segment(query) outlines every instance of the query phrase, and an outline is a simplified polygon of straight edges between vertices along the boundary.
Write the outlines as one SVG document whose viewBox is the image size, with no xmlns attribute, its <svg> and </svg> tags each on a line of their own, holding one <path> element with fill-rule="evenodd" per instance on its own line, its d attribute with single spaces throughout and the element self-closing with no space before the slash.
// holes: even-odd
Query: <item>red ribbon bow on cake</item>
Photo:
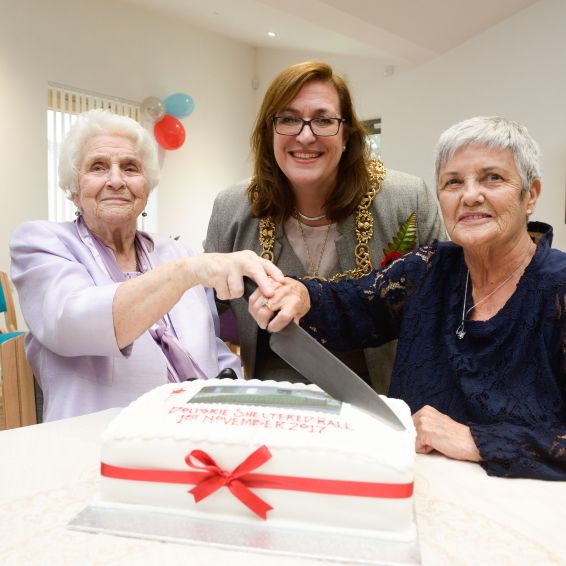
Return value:
<svg viewBox="0 0 566 566">
<path fill-rule="evenodd" d="M 221 469 L 210 455 L 201 450 L 193 450 L 185 458 L 186 464 L 193 468 L 207 471 L 211 474 L 202 480 L 193 488 L 189 491 L 194 497 L 196 503 L 207 497 L 225 485 L 235 497 L 260 517 L 265 520 L 272 507 L 250 490 L 242 478 L 268 461 L 272 456 L 268 448 L 263 445 L 245 459 L 239 466 L 230 473 Z M 195 464 L 192 459 L 198 460 L 202 465 Z"/>
<path fill-rule="evenodd" d="M 215 492 L 222 487 L 228 487 L 233 495 L 262 519 L 267 519 L 267 512 L 274 509 L 251 491 L 250 487 L 304 492 L 343 496 L 386 498 L 410 498 L 413 493 L 413 482 L 403 483 L 384 483 L 317 478 L 251 473 L 270 459 L 272 456 L 267 446 L 263 445 L 245 459 L 234 471 L 228 472 L 220 468 L 211 456 L 202 450 L 192 450 L 184 459 L 186 464 L 197 471 L 179 470 L 126 468 L 101 462 L 101 473 L 102 477 L 126 480 L 178 484 L 195 484 L 194 488 L 187 492 L 192 495 L 197 503 Z"/>
</svg>

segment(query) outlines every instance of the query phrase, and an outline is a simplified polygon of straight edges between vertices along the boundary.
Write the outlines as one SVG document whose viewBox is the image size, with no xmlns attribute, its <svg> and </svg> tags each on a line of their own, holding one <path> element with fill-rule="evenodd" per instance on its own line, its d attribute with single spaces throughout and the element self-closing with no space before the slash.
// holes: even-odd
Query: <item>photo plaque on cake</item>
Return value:
<svg viewBox="0 0 566 566">
<path fill-rule="evenodd" d="M 215 385 L 202 387 L 187 403 L 201 403 L 205 404 L 218 403 L 236 405 L 243 405 L 273 407 L 309 411 L 318 411 L 336 414 L 340 413 L 342 403 L 331 397 L 323 391 L 299 390 L 274 386 L 260 387 L 252 385 Z"/>
</svg>

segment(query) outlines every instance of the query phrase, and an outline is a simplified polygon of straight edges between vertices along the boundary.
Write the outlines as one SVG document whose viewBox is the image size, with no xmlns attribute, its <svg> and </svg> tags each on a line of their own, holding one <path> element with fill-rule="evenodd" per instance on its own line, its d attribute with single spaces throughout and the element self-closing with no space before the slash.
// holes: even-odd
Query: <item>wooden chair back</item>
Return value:
<svg viewBox="0 0 566 566">
<path fill-rule="evenodd" d="M 0 344 L 0 367 L 2 378 L 1 384 L 2 388 L 3 407 L 5 426 L 8 429 L 29 425 L 37 423 L 36 402 L 34 382 L 34 377 L 25 355 L 24 344 L 25 334 L 21 334 Z"/>
<path fill-rule="evenodd" d="M 5 320 L 6 332 L 13 332 L 17 331 L 17 320 L 15 308 L 8 275 L 4 272 L 0 272 L 0 312 L 4 312 Z"/>
</svg>

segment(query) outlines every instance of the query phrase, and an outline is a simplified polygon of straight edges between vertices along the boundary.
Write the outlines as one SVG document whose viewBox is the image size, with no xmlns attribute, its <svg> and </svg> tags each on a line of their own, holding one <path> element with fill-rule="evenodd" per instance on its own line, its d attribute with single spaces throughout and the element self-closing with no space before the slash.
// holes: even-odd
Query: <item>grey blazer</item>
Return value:
<svg viewBox="0 0 566 566">
<path fill-rule="evenodd" d="M 423 180 L 411 175 L 387 169 L 385 178 L 381 181 L 381 190 L 377 195 L 371 208 L 374 220 L 374 233 L 370 245 L 371 255 L 375 267 L 379 267 L 384 249 L 395 237 L 401 224 L 405 222 L 412 212 L 417 212 L 417 230 L 418 246 L 437 240 L 447 239 L 435 192 L 427 187 Z M 249 180 L 223 191 L 216 197 L 207 232 L 207 237 L 203 245 L 206 252 L 229 252 L 247 249 L 260 253 L 261 249 L 258 237 L 259 219 L 251 217 L 250 205 L 246 191 Z M 240 336 L 241 355 L 246 377 L 254 377 L 258 331 L 258 326 L 248 312 L 244 300 L 231 301 L 231 307 L 237 319 Z M 366 349 L 364 352 L 373 387 L 380 393 L 385 393 L 388 389 L 395 351 L 395 342 L 378 348 Z M 355 268 L 354 248 L 356 244 L 354 216 L 349 217 L 338 223 L 337 229 L 339 234 L 336 244 L 338 262 L 332 274 Z M 275 262 L 285 274 L 301 277 L 307 274 L 286 238 L 282 226 L 278 225 L 274 250 Z M 260 379 L 285 379 L 296 380 L 297 374 L 289 368 L 289 375 L 265 375 L 263 371 Z"/>
</svg>

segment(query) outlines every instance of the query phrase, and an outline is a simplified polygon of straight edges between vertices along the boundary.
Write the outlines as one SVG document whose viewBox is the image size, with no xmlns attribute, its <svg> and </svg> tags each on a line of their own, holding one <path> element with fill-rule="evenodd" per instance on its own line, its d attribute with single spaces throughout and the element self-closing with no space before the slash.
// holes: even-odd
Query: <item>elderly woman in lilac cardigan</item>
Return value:
<svg viewBox="0 0 566 566">
<path fill-rule="evenodd" d="M 229 299 L 243 295 L 243 275 L 251 277 L 269 295 L 272 291 L 270 277 L 280 281 L 283 275 L 275 266 L 251 252 L 228 254 L 194 254 L 172 239 L 137 231 L 137 220 L 145 207 L 149 193 L 157 184 L 159 171 L 155 144 L 147 131 L 133 120 L 99 110 L 93 110 L 81 116 L 62 144 L 59 170 L 60 184 L 77 207 L 78 215 L 76 222 L 55 223 L 43 221 L 27 222 L 17 227 L 11 242 L 12 276 L 30 332 L 26 339 L 26 354 L 44 395 L 43 420 L 53 420 L 127 404 L 144 392 L 161 384 L 193 378 L 211 378 L 228 368 L 240 377 L 240 360 L 230 352 L 218 336 L 218 318 L 211 288 L 222 298 Z"/>
</svg>

